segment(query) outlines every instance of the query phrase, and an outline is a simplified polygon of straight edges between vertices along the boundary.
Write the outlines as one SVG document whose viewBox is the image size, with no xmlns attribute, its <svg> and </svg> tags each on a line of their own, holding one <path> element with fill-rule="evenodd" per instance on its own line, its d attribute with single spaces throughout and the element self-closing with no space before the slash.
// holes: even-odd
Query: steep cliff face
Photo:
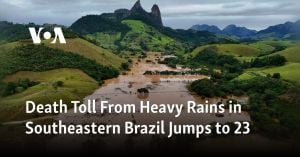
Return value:
<svg viewBox="0 0 300 157">
<path fill-rule="evenodd" d="M 161 13 L 158 5 L 156 4 L 154 5 L 153 6 L 151 10 L 151 14 L 153 18 L 153 20 L 156 25 L 163 26 L 161 15 Z"/>
<path fill-rule="evenodd" d="M 140 1 L 141 0 L 138 0 L 131 9 L 130 11 L 133 13 L 147 13 L 142 7 Z"/>
<path fill-rule="evenodd" d="M 130 10 L 126 9 L 117 9 L 119 10 L 115 10 L 114 15 L 115 13 L 115 16 L 119 19 L 123 19 L 129 16 L 130 14 Z"/>
<path fill-rule="evenodd" d="M 158 5 L 154 4 L 152 8 L 150 13 L 144 10 L 141 4 L 140 0 L 138 0 L 131 9 L 129 15 L 126 17 L 125 18 L 141 20 L 142 21 L 157 27 L 163 27 L 163 25 L 161 17 L 160 9 L 159 9 Z"/>
<path fill-rule="evenodd" d="M 123 52 L 143 52 L 154 51 L 170 53 L 185 52 L 189 51 L 196 46 L 208 43 L 224 42 L 224 43 L 229 41 L 229 39 L 220 37 L 208 32 L 188 30 L 175 30 L 171 28 L 163 26 L 160 9 L 158 5 L 154 4 L 149 12 L 143 9 L 140 1 L 138 1 L 129 9 L 118 9 L 111 13 L 104 13 L 100 15 L 90 15 L 84 16 L 77 20 L 71 25 L 70 29 L 100 46 L 118 53 Z"/>
<path fill-rule="evenodd" d="M 100 15 L 90 15 L 84 16 L 82 17 L 72 24 L 71 29 L 78 33 L 83 34 L 88 34 L 94 32 L 100 31 L 115 30 L 117 31 L 126 29 L 124 25 L 122 25 L 120 21 L 128 19 L 139 20 L 150 25 L 158 28 L 162 28 L 163 26 L 161 15 L 158 5 L 154 4 L 151 10 L 153 11 L 149 12 L 145 11 L 142 6 L 140 0 L 138 0 L 129 11 L 129 9 L 118 9 L 116 10 L 112 13 L 104 13 Z"/>
</svg>

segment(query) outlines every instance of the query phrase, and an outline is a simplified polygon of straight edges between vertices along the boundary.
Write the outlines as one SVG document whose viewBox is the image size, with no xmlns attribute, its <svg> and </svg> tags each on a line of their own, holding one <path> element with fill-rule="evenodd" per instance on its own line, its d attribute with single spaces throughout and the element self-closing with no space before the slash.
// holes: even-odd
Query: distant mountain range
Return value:
<svg viewBox="0 0 300 157">
<path fill-rule="evenodd" d="M 225 35 L 236 36 L 244 38 L 250 37 L 254 36 L 257 32 L 258 31 L 248 29 L 245 27 L 239 27 L 235 25 L 228 25 L 227 27 L 222 30 L 222 31 Z"/>
<path fill-rule="evenodd" d="M 87 15 L 82 17 L 77 20 L 69 27 L 63 27 L 64 34 L 66 38 L 73 38 L 78 36 L 95 44 L 103 48 L 111 50 L 116 53 L 123 52 L 140 52 L 155 51 L 171 53 L 181 52 L 187 52 L 199 45 L 215 43 L 231 43 L 236 41 L 228 37 L 221 36 L 205 31 L 186 30 L 180 29 L 174 29 L 164 26 L 162 20 L 159 6 L 155 4 L 152 7 L 150 12 L 145 11 L 141 5 L 140 0 L 138 0 L 131 9 L 118 9 L 111 13 L 104 13 L 100 15 Z M 36 25 L 32 23 L 28 24 L 15 24 L 4 21 L 0 22 L 0 44 L 26 39 L 30 39 L 30 35 L 28 29 L 29 26 L 38 28 L 39 26 L 45 27 L 44 31 L 51 31 L 54 25 Z"/>
<path fill-rule="evenodd" d="M 161 51 L 170 53 L 179 52 L 185 52 L 189 51 L 195 47 L 201 45 L 216 43 L 234 43 L 239 42 L 238 39 L 250 39 L 279 38 L 289 38 L 298 37 L 299 31 L 300 21 L 294 22 L 287 22 L 283 24 L 272 26 L 264 30 L 260 31 L 251 30 L 244 27 L 240 27 L 235 25 L 230 25 L 222 30 L 216 26 L 210 25 L 196 25 L 187 30 L 179 29 L 174 29 L 164 26 L 162 20 L 161 13 L 158 5 L 154 4 L 151 9 L 151 12 L 145 11 L 141 5 L 140 0 L 138 0 L 131 9 L 118 9 L 111 13 L 104 13 L 100 15 L 87 15 L 82 17 L 77 20 L 69 27 L 60 26 L 64 28 L 64 34 L 66 38 L 73 38 L 78 36 L 106 49 L 109 49 L 115 52 L 129 51 L 133 52 L 156 51 Z M 24 39 L 30 39 L 30 35 L 28 31 L 28 27 L 45 27 L 45 31 L 51 31 L 56 24 L 51 24 L 37 25 L 32 23 L 26 24 L 16 24 L 4 21 L 0 21 L 0 44 L 11 42 Z"/>
<path fill-rule="evenodd" d="M 206 31 L 218 34 L 220 34 L 242 38 L 287 38 L 291 37 L 300 33 L 300 20 L 299 20 L 295 22 L 286 22 L 286 23 L 273 26 L 271 26 L 263 30 L 259 31 L 249 29 L 245 27 L 241 27 L 234 25 L 229 25 L 222 30 L 216 26 L 214 25 L 209 25 L 205 24 L 201 25 L 195 25 L 190 28 L 190 29 L 200 31 Z"/>
<path fill-rule="evenodd" d="M 264 30 L 259 31 L 257 34 L 258 36 L 263 37 L 274 37 L 283 38 L 287 38 L 296 34 L 299 35 L 300 31 L 300 20 L 299 20 L 295 22 L 286 22 L 286 23 L 273 26 L 271 26 Z"/>
<path fill-rule="evenodd" d="M 204 24 L 202 25 L 195 25 L 190 28 L 190 29 L 200 31 L 206 31 L 218 34 L 222 34 L 231 36 L 235 36 L 244 38 L 251 37 L 257 33 L 255 30 L 251 30 L 244 27 L 239 27 L 235 25 L 229 25 L 222 30 L 216 26 L 214 25 L 210 25 Z"/>
</svg>

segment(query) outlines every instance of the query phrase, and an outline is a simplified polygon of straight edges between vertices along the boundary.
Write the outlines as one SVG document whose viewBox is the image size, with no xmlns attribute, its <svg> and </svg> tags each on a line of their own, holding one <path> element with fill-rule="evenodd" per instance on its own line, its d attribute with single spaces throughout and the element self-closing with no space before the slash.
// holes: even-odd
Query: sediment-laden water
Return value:
<svg viewBox="0 0 300 157">
<path fill-rule="evenodd" d="M 133 66 L 130 71 L 114 79 L 106 80 L 103 86 L 97 90 L 91 95 L 86 97 L 84 101 L 91 100 L 96 100 L 96 104 L 102 100 L 106 100 L 113 104 L 124 104 L 128 103 L 139 104 L 141 100 L 148 101 L 157 104 L 186 104 L 187 101 L 194 101 L 200 104 L 204 104 L 207 99 L 211 104 L 221 102 L 225 103 L 228 99 L 216 98 L 202 98 L 188 91 L 186 86 L 191 82 L 200 79 L 207 78 L 207 76 L 201 75 L 143 75 L 145 71 L 167 71 L 165 70 L 183 72 L 190 69 L 178 68 L 171 68 L 165 65 L 157 63 L 158 59 L 163 58 L 159 53 L 150 53 L 147 58 L 140 60 L 135 60 Z M 219 122 L 250 121 L 250 116 L 245 111 L 240 114 L 230 114 L 226 112 L 222 117 L 217 116 L 214 114 L 188 114 L 185 112 L 179 117 L 175 119 L 174 114 L 143 114 L 138 112 L 131 114 L 89 114 L 81 113 L 83 114 L 73 113 L 61 114 L 57 116 L 56 120 L 61 120 L 65 123 L 74 124 L 87 124 L 92 122 L 108 124 L 122 124 L 126 121 L 133 121 L 137 124 L 153 124 L 160 120 L 171 121 L 175 124 L 208 124 L 214 122 Z M 112 136 L 101 138 L 110 148 L 121 147 L 128 138 L 129 137 L 114 135 Z M 52 147 L 59 143 L 72 140 L 73 144 L 77 143 L 79 145 L 90 137 L 81 137 L 75 139 L 69 136 L 61 136 L 54 137 L 50 142 Z M 135 142 L 139 145 L 148 144 L 151 140 L 151 136 L 140 136 L 139 138 L 135 138 Z M 248 102 L 247 97 L 227 97 L 236 99 L 242 102 Z M 141 88 L 145 88 L 148 89 L 149 93 L 140 94 L 136 91 Z"/>
</svg>

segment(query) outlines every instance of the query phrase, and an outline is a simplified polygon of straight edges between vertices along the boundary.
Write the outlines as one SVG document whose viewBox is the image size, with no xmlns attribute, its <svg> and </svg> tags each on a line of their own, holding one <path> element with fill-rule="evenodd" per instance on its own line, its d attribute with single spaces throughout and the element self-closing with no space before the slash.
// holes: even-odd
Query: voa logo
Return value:
<svg viewBox="0 0 300 157">
<path fill-rule="evenodd" d="M 52 42 L 51 40 L 51 44 L 55 44 L 57 41 L 58 38 L 60 44 L 66 44 L 66 41 L 63 34 L 61 27 L 54 27 L 53 33 L 54 31 L 54 38 Z M 29 30 L 34 44 L 40 44 L 41 42 L 41 40 L 40 35 L 44 28 L 42 27 L 40 27 L 38 31 L 35 30 L 37 29 L 33 27 L 29 27 Z M 49 32 L 47 31 L 43 33 L 43 38 L 46 40 L 48 40 L 52 38 L 52 34 Z"/>
</svg>

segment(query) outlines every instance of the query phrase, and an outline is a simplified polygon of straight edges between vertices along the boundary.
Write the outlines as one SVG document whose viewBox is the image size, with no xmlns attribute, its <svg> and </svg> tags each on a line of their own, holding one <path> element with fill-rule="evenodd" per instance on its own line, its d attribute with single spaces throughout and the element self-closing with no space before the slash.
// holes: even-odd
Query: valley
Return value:
<svg viewBox="0 0 300 157">
<path fill-rule="evenodd" d="M 195 79 L 203 79 L 208 77 L 204 75 L 143 75 L 146 70 L 160 71 L 161 70 L 176 70 L 181 71 L 185 69 L 170 68 L 165 65 L 157 63 L 157 58 L 164 58 L 160 53 L 148 52 L 146 58 L 140 60 L 132 58 L 133 64 L 130 71 L 116 78 L 105 81 L 102 87 L 96 90 L 93 94 L 86 97 L 85 102 L 89 100 L 96 100 L 96 114 L 80 113 L 72 113 L 72 109 L 66 113 L 57 115 L 55 119 L 56 121 L 60 120 L 67 124 L 84 124 L 92 122 L 109 125 L 114 124 L 118 124 L 123 127 L 125 121 L 130 121 L 136 124 L 143 124 L 151 125 L 163 119 L 167 123 L 171 121 L 176 125 L 185 124 L 186 120 L 191 124 L 208 124 L 216 121 L 221 122 L 250 121 L 250 117 L 247 112 L 243 112 L 240 114 L 229 114 L 227 109 L 224 113 L 224 117 L 219 117 L 213 113 L 193 114 L 188 113 L 187 101 L 194 101 L 200 104 L 205 104 L 207 99 L 211 103 L 216 103 L 221 102 L 226 103 L 227 99 L 237 99 L 240 102 L 247 102 L 248 98 L 243 96 L 241 97 L 229 97 L 226 99 L 218 97 L 203 99 L 195 94 L 187 90 L 186 86 Z M 147 113 L 145 108 L 140 108 L 140 101 L 148 101 L 152 104 L 183 104 L 180 115 L 179 117 L 177 112 L 169 113 Z M 127 113 L 114 113 L 110 114 L 105 112 L 101 113 L 101 101 L 107 101 L 111 104 L 135 104 L 135 107 L 138 112 L 129 114 Z M 103 138 L 103 139 L 108 147 L 115 148 L 122 147 L 121 143 L 125 142 L 128 137 L 122 134 L 118 136 L 116 135 L 107 136 L 113 138 Z M 151 142 L 151 137 L 137 134 L 134 140 L 135 145 L 147 146 L 144 144 Z M 61 135 L 50 140 L 54 145 L 63 141 L 74 140 L 73 138 Z M 149 93 L 138 93 L 137 89 L 145 88 L 149 90 Z M 90 138 L 87 136 L 80 139 L 84 141 Z M 143 143 L 139 144 L 140 139 L 144 141 Z M 75 147 L 76 143 L 72 143 Z M 153 109 L 155 106 L 151 106 Z"/>
<path fill-rule="evenodd" d="M 26 148 L 30 147 L 45 150 L 81 151 L 83 149 L 106 150 L 156 150 L 165 149 L 175 150 L 179 148 L 200 152 L 203 148 L 207 151 L 218 149 L 227 151 L 235 148 L 240 151 L 252 149 L 256 151 L 293 151 L 299 148 L 300 114 L 299 98 L 300 90 L 300 48 L 298 27 L 300 21 L 283 23 L 258 31 L 231 24 L 221 30 L 217 26 L 203 25 L 196 25 L 188 29 L 176 29 L 165 26 L 158 5 L 153 5 L 150 12 L 145 11 L 138 0 L 131 9 L 118 9 L 113 12 L 96 15 L 87 15 L 80 17 L 69 26 L 63 26 L 55 24 L 22 24 L 0 21 L 0 143 L 9 148 L 14 147 Z M 149 126 L 155 131 L 160 133 L 162 120 L 167 124 L 171 124 L 164 129 L 168 130 L 195 127 L 205 133 L 204 125 L 219 123 L 231 125 L 238 121 L 249 122 L 251 130 L 249 135 L 234 135 L 231 131 L 228 135 L 204 134 L 197 133 L 197 139 L 186 134 L 175 133 L 174 137 L 169 139 L 166 134 L 160 135 L 153 134 L 147 135 Z M 25 136 L 24 124 L 29 121 L 33 121 L 30 125 L 33 129 L 42 130 L 34 125 L 49 126 L 58 122 L 63 126 L 74 126 L 92 124 L 101 126 L 103 135 L 51 135 L 47 136 L 31 135 Z M 27 31 L 28 27 L 45 27 L 46 32 L 58 26 L 62 27 L 67 44 L 51 44 L 49 39 L 37 45 L 33 44 Z M 105 127 L 110 128 L 115 125 L 130 125 L 132 135 L 111 135 L 105 132 Z M 26 114 L 26 101 L 33 101 L 38 105 L 30 114 Z M 63 114 L 50 109 L 57 106 L 60 100 L 67 103 L 58 105 L 65 108 Z M 233 104 L 241 104 L 235 109 L 242 112 L 236 114 L 230 113 Z M 79 102 L 75 106 L 70 101 Z M 76 112 L 84 109 L 84 113 Z"/>
<path fill-rule="evenodd" d="M 140 60 L 132 58 L 134 63 L 131 68 L 127 73 L 115 78 L 105 81 L 102 87 L 97 89 L 93 94 L 86 97 L 84 101 L 92 100 L 96 100 L 96 111 L 100 112 L 100 101 L 104 100 L 114 104 L 123 103 L 134 103 L 138 104 L 141 100 L 146 101 L 150 101 L 154 103 L 180 103 L 184 104 L 188 101 L 192 100 L 198 103 L 206 104 L 205 100 L 209 100 L 210 103 L 216 103 L 221 102 L 226 103 L 226 99 L 215 97 L 205 99 L 187 90 L 186 85 L 196 79 L 203 79 L 208 77 L 203 75 L 180 75 L 176 76 L 160 75 L 144 75 L 145 70 L 181 70 L 172 68 L 162 64 L 157 64 L 156 58 L 165 58 L 159 53 L 148 52 L 146 58 Z M 103 124 L 108 127 L 117 124 L 123 127 L 124 121 L 130 121 L 133 128 L 141 126 L 145 130 L 147 126 L 152 126 L 162 119 L 166 122 L 172 121 L 172 127 L 179 127 L 184 125 L 188 121 L 190 125 L 196 126 L 201 130 L 199 124 L 209 124 L 216 121 L 224 123 L 238 121 L 251 121 L 250 113 L 244 112 L 241 114 L 229 114 L 226 109 L 223 117 L 219 117 L 215 114 L 186 114 L 186 111 L 178 118 L 174 118 L 175 114 L 147 114 L 139 112 L 130 114 L 120 113 L 115 113 L 109 114 L 104 112 L 103 114 L 85 113 L 72 113 L 72 108 L 68 112 L 52 117 L 48 117 L 48 120 L 42 120 L 38 119 L 33 123 L 38 124 L 51 124 L 51 122 L 63 121 L 64 125 L 89 124 L 93 122 L 96 124 Z M 112 149 L 122 149 L 126 144 L 126 148 L 135 149 L 143 149 L 151 145 L 157 146 L 157 138 L 163 141 L 164 137 L 158 136 L 148 136 L 141 128 L 136 130 L 136 134 L 131 136 L 106 134 L 94 136 L 84 136 L 58 135 L 44 139 L 46 150 L 74 150 L 87 142 L 92 143 L 95 148 L 104 147 Z M 188 141 L 193 144 L 192 151 L 201 147 L 207 148 L 216 146 L 220 146 L 219 150 L 229 149 L 228 144 L 236 146 L 239 150 L 243 150 L 244 146 L 251 147 L 255 150 L 274 148 L 275 146 L 279 150 L 290 150 L 294 148 L 286 141 L 278 141 L 266 138 L 256 134 L 246 135 L 248 136 L 207 137 L 200 135 L 198 141 Z M 244 96 L 238 97 L 231 97 L 230 95 L 229 99 L 235 99 L 242 103 L 248 102 L 249 98 Z M 179 135 L 188 138 L 189 136 L 174 134 L 174 138 L 170 139 L 169 144 L 180 140 Z M 148 88 L 149 94 L 141 94 L 136 91 L 141 88 Z M 19 124 L 12 123 L 7 126 L 18 126 Z M 239 144 L 232 144 L 232 140 Z M 66 143 L 67 145 L 62 146 L 61 143 Z M 127 144 L 129 139 L 132 144 Z M 187 110 L 187 107 L 183 107 L 183 110 Z M 243 148 L 239 145 L 243 142 Z M 166 127 L 165 130 L 173 129 Z M 5 125 L 2 129 L 6 128 Z M 70 145 L 67 143 L 73 143 Z M 145 133 L 140 133 L 142 131 Z"/>
</svg>

